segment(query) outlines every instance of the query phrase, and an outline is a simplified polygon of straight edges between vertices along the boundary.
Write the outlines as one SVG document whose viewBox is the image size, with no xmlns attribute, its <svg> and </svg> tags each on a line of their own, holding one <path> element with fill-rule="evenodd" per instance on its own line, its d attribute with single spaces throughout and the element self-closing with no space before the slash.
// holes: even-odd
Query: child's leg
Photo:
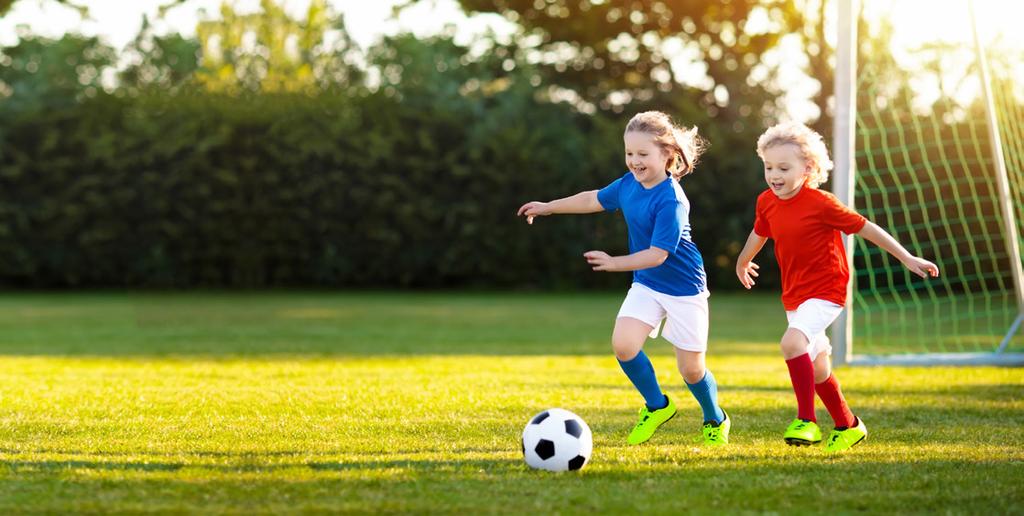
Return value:
<svg viewBox="0 0 1024 516">
<path fill-rule="evenodd" d="M 644 398 L 646 407 L 639 411 L 639 419 L 627 438 L 627 442 L 632 445 L 640 444 L 650 439 L 658 428 L 677 414 L 675 406 L 661 390 L 651 363 L 642 348 L 648 334 L 653 330 L 654 326 L 632 317 L 618 317 L 613 334 L 613 347 L 620 366 Z"/>
<path fill-rule="evenodd" d="M 718 403 L 717 384 L 713 375 L 705 366 L 705 352 L 696 352 L 675 348 L 678 368 L 687 386 L 702 408 L 704 421 L 708 422 L 721 423 L 725 417 L 724 413 Z"/>
<path fill-rule="evenodd" d="M 630 380 L 644 398 L 648 409 L 652 411 L 668 406 L 668 400 L 661 390 L 649 358 L 642 350 L 643 345 L 649 333 L 653 330 L 653 326 L 632 317 L 619 317 L 616 321 L 612 339 L 613 349 L 620 366 Z"/>
<path fill-rule="evenodd" d="M 829 353 L 818 353 L 817 357 L 813 360 L 815 384 L 818 384 L 828 379 L 831 374 L 831 362 Z"/>
<path fill-rule="evenodd" d="M 818 395 L 822 400 L 834 421 L 835 427 L 829 435 L 826 441 L 826 452 L 843 452 L 864 441 L 867 436 L 867 428 L 863 421 L 852 414 L 841 391 L 839 384 L 832 372 L 829 356 L 830 350 L 827 337 L 822 333 L 816 336 L 814 350 L 818 354 L 814 362 L 816 382 L 815 388 Z"/>
<path fill-rule="evenodd" d="M 814 366 L 807 351 L 809 342 L 808 338 L 800 330 L 790 327 L 783 336 L 780 344 L 788 368 L 791 381 L 798 403 L 798 419 L 810 421 L 816 421 L 814 406 L 815 385 L 814 380 Z"/>
<path fill-rule="evenodd" d="M 814 362 L 815 374 L 815 390 L 834 421 L 834 426 L 838 428 L 848 428 L 855 425 L 855 419 L 841 391 L 839 383 L 832 373 L 828 353 L 823 352 L 818 355 Z"/>
<path fill-rule="evenodd" d="M 705 366 L 705 358 L 709 329 L 709 311 L 708 300 L 710 293 L 706 291 L 692 296 L 679 296 L 659 295 L 659 301 L 665 309 L 667 319 L 663 335 L 674 347 L 677 359 L 677 366 L 687 386 L 702 408 L 704 421 L 716 424 L 722 423 L 726 417 L 717 400 L 717 386 L 714 376 Z"/>
</svg>

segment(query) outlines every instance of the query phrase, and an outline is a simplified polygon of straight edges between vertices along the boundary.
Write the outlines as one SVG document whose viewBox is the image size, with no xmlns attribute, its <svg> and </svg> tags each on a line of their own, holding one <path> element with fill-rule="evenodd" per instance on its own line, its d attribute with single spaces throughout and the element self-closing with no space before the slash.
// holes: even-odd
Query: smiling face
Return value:
<svg viewBox="0 0 1024 516">
<path fill-rule="evenodd" d="M 666 168 L 668 156 L 656 142 L 654 136 L 643 132 L 629 131 L 624 134 L 625 154 L 625 163 L 636 179 L 646 188 L 651 188 L 667 178 Z"/>
<path fill-rule="evenodd" d="M 781 199 L 789 199 L 797 195 L 807 180 L 811 171 L 809 166 L 801 155 L 799 146 L 787 143 L 770 147 L 764 150 L 762 154 L 764 165 L 765 179 L 772 192 Z"/>
</svg>

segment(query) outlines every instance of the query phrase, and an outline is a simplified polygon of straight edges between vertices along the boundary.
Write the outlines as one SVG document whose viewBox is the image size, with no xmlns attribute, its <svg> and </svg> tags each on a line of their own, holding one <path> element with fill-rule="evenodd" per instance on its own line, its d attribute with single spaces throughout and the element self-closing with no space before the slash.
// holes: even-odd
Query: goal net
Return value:
<svg viewBox="0 0 1024 516">
<path fill-rule="evenodd" d="M 939 40 L 921 42 L 899 52 L 893 50 L 891 26 L 880 23 L 856 36 L 856 23 L 840 24 L 837 66 L 849 66 L 845 73 L 837 67 L 837 113 L 848 107 L 846 133 L 840 127 L 842 115 L 836 117 L 837 168 L 834 179 L 836 193 L 871 220 L 887 230 L 912 253 L 937 263 L 942 275 L 925 280 L 915 276 L 886 251 L 860 238 L 847 240 L 852 262 L 852 289 L 846 312 L 833 328 L 836 362 L 856 364 L 1024 364 L 1020 246 L 1024 219 L 1024 92 L 1020 50 L 1000 48 L 1000 41 L 979 30 L 985 13 L 962 1 L 944 3 L 950 10 L 961 10 L 958 32 L 944 32 Z M 840 0 L 840 14 L 868 12 L 872 2 L 864 0 L 858 10 L 854 0 Z M 844 63 L 841 53 L 848 50 L 850 58 Z"/>
</svg>

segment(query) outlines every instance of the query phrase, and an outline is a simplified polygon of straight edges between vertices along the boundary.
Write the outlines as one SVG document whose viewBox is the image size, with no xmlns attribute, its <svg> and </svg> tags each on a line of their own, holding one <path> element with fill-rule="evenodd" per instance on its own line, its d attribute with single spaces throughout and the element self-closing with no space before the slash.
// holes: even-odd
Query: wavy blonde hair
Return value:
<svg viewBox="0 0 1024 516">
<path fill-rule="evenodd" d="M 707 141 L 698 135 L 696 126 L 688 129 L 675 125 L 667 114 L 659 111 L 649 111 L 639 113 L 633 116 L 626 126 L 625 132 L 639 132 L 651 135 L 658 146 L 670 156 L 665 169 L 677 180 L 693 172 L 701 156 L 708 146 Z"/>
<path fill-rule="evenodd" d="M 827 148 L 821 135 L 803 124 L 797 123 L 782 123 L 768 128 L 757 140 L 757 155 L 764 160 L 764 152 L 771 147 L 788 144 L 796 145 L 802 158 L 811 170 L 806 183 L 813 188 L 817 187 L 828 179 L 828 174 L 833 168 L 833 163 L 829 157 Z"/>
</svg>

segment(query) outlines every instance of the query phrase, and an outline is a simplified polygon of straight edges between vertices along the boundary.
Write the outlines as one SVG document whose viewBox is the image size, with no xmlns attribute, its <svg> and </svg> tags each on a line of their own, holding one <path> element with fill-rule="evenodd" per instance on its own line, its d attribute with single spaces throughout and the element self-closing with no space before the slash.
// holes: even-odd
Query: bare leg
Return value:
<svg viewBox="0 0 1024 516">
<path fill-rule="evenodd" d="M 616 319 L 616 323 L 614 327 L 612 339 L 612 345 L 617 359 L 621 361 L 629 361 L 636 357 L 642 349 L 648 335 L 654 328 L 643 321 L 629 317 L 621 317 Z"/>
<path fill-rule="evenodd" d="M 678 369 L 686 383 L 693 384 L 698 382 L 703 379 L 706 371 L 705 362 L 705 353 L 688 351 L 674 347 L 677 360 Z"/>
<path fill-rule="evenodd" d="M 831 373 L 831 369 L 830 358 L 827 353 L 820 353 L 814 360 L 814 373 L 815 383 L 819 384 L 827 380 Z"/>
<path fill-rule="evenodd" d="M 807 353 L 807 349 L 810 342 L 806 336 L 802 331 L 792 328 L 788 328 L 783 337 L 780 343 L 781 350 L 785 359 L 789 360 L 803 354 Z"/>
</svg>

